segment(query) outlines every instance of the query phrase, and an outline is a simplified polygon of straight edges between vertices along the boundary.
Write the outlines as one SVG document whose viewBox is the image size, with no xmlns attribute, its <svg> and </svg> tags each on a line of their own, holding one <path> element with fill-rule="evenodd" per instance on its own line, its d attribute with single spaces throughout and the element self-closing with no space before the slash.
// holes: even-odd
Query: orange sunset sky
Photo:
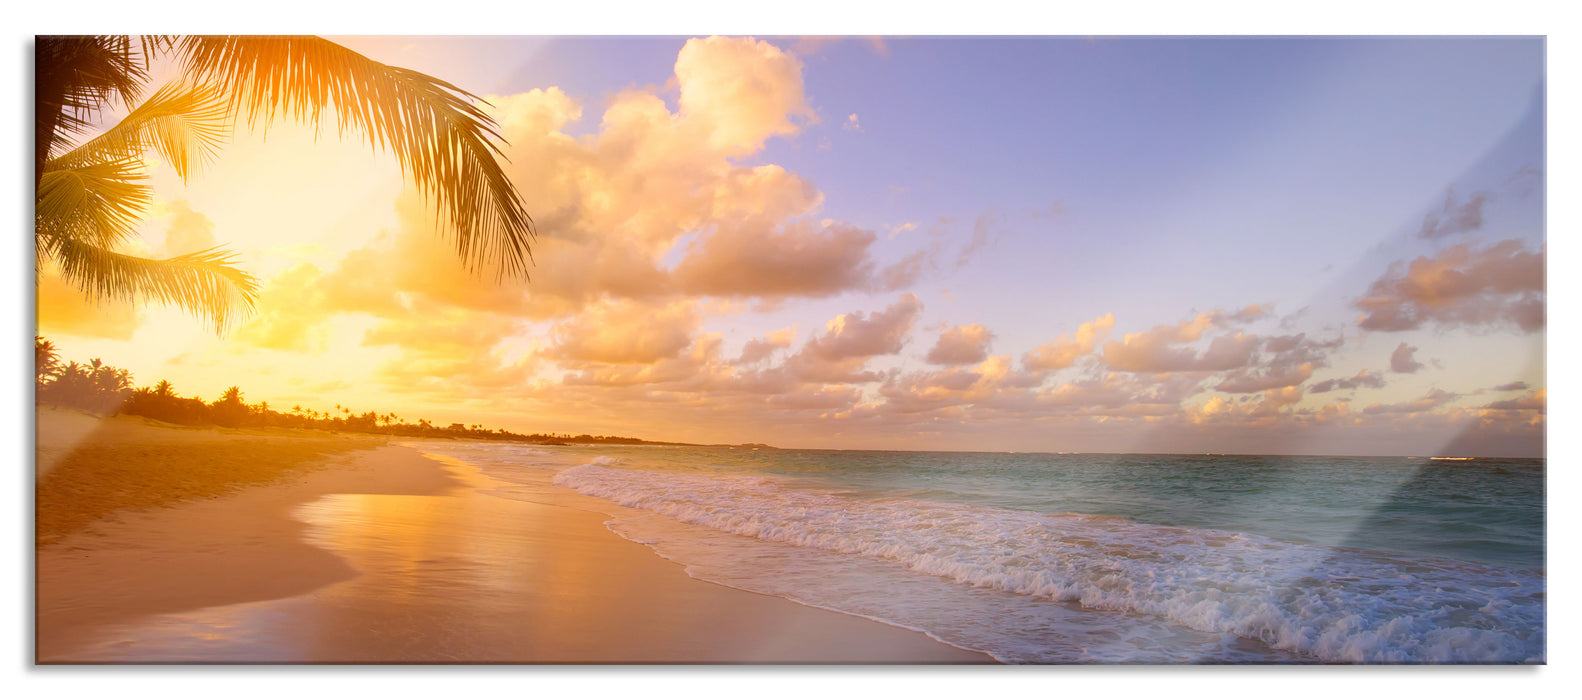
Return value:
<svg viewBox="0 0 1582 700">
<path fill-rule="evenodd" d="M 139 386 L 167 378 L 178 393 L 212 400 L 231 384 L 276 409 L 346 407 L 531 432 L 619 434 L 658 440 L 891 449 L 1542 455 L 1546 416 L 1543 47 L 1541 40 L 1217 40 L 672 38 L 566 39 L 335 37 L 384 63 L 422 70 L 485 98 L 506 142 L 507 167 L 538 226 L 530 282 L 469 276 L 394 162 L 356 136 L 280 121 L 265 132 L 239 127 L 233 141 L 189 183 L 151 162 L 157 200 L 135 253 L 168 257 L 224 243 L 263 284 L 255 314 L 222 335 L 175 308 L 89 301 L 48 270 L 39 278 L 37 327 L 69 361 L 96 357 L 132 371 Z"/>
</svg>

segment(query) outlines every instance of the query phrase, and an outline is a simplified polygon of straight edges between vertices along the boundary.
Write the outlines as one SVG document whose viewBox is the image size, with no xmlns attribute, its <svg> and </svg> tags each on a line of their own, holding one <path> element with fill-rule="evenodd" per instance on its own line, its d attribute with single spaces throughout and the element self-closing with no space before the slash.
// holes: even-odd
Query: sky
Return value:
<svg viewBox="0 0 1582 700">
<path fill-rule="evenodd" d="M 1044 451 L 1542 455 L 1546 420 L 1545 45 L 1541 38 L 835 38 L 833 37 L 335 38 L 376 60 L 429 73 L 482 97 L 501 126 L 510 173 L 538 226 L 530 281 L 505 284 L 467 274 L 389 155 L 311 127 L 277 122 L 266 132 L 245 129 L 190 182 L 153 162 L 156 203 L 132 252 L 163 257 L 224 243 L 264 285 L 255 314 L 222 336 L 176 308 L 90 302 L 49 273 L 40 278 L 38 326 L 69 361 L 100 357 L 147 385 L 166 378 L 178 393 L 212 399 L 235 383 L 250 402 L 364 410 L 534 432 L 613 434 L 692 442 L 763 442 L 785 447 Z"/>
</svg>

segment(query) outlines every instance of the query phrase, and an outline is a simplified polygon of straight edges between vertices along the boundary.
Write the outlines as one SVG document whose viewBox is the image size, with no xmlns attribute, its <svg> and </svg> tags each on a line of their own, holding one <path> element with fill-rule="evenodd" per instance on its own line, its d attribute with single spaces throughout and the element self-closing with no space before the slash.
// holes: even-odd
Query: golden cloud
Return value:
<svg viewBox="0 0 1582 700">
<path fill-rule="evenodd" d="M 1093 352 L 1098 342 L 1102 340 L 1114 326 L 1115 318 L 1113 314 L 1107 314 L 1092 321 L 1081 324 L 1075 334 L 1062 336 L 1053 342 L 1043 345 L 1024 355 L 1022 364 L 1029 369 L 1036 371 L 1052 371 L 1066 368 L 1075 364 L 1078 359 Z"/>
</svg>

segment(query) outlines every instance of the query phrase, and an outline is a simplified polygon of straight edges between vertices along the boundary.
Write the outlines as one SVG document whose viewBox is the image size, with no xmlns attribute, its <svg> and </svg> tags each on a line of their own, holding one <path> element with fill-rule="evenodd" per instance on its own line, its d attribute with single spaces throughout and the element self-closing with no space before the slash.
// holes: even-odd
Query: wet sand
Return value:
<svg viewBox="0 0 1582 700">
<path fill-rule="evenodd" d="M 406 445 L 363 445 L 361 449 L 326 455 L 307 470 L 285 474 L 278 482 L 161 508 L 119 512 L 43 544 L 37 550 L 37 661 L 42 663 L 241 662 L 328 663 L 990 663 L 992 658 L 936 642 L 921 633 L 692 579 L 678 566 L 604 528 L 607 517 L 577 493 L 547 485 L 544 499 L 505 498 L 490 492 L 501 485 L 465 463 L 437 461 Z M 77 443 L 118 447 L 135 460 L 140 440 L 187 435 L 194 449 L 237 449 L 233 435 L 218 441 L 205 432 L 138 426 L 137 436 L 98 429 Z M 40 452 L 73 448 L 45 441 L 47 416 L 40 415 Z"/>
</svg>

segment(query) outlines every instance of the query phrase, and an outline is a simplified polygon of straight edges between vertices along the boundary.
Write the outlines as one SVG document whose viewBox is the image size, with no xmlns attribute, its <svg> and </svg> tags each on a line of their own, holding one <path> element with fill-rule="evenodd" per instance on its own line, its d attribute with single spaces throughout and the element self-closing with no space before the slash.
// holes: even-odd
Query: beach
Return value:
<svg viewBox="0 0 1582 700">
<path fill-rule="evenodd" d="M 43 410 L 38 415 L 39 541 L 36 552 L 36 661 L 40 663 L 249 662 L 310 663 L 989 663 L 993 658 L 936 641 L 919 632 L 698 580 L 643 545 L 621 538 L 605 527 L 612 506 L 549 483 L 510 490 L 461 460 L 426 457 L 420 446 L 394 444 L 377 437 L 335 435 L 316 431 L 204 430 L 167 427 L 140 419 L 93 419 L 80 414 Z M 112 489 L 93 498 L 65 498 L 55 480 L 92 473 L 94 469 L 182 471 L 169 454 L 203 465 L 230 460 L 271 465 L 245 474 L 246 484 L 225 484 L 225 474 L 143 478 L 142 483 L 183 483 L 182 500 L 155 500 L 133 489 Z"/>
</svg>

